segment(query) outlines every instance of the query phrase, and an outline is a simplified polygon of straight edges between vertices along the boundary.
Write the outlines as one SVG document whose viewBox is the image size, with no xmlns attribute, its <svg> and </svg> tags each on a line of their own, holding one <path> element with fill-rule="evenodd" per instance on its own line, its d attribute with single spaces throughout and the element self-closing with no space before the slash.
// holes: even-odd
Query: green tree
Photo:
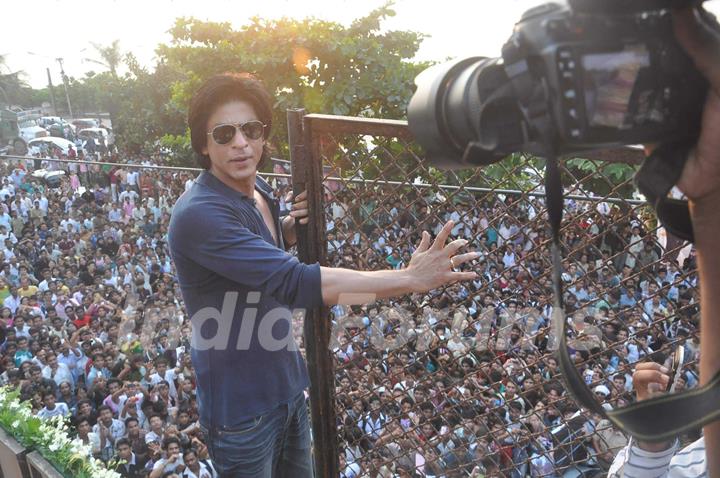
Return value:
<svg viewBox="0 0 720 478">
<path fill-rule="evenodd" d="M 0 55 L 0 102 L 9 105 L 17 103 L 20 95 L 23 88 L 27 88 L 27 85 L 23 79 L 23 71 L 12 71 L 8 64 L 4 55 Z"/>
<path fill-rule="evenodd" d="M 215 74 L 227 71 L 251 72 L 261 78 L 275 98 L 273 144 L 279 155 L 287 156 L 286 130 L 286 109 L 303 106 L 308 112 L 396 119 L 404 118 L 406 105 L 413 91 L 413 79 L 426 65 L 411 62 L 424 36 L 412 31 L 381 31 L 380 26 L 383 20 L 395 14 L 389 3 L 346 27 L 338 23 L 313 18 L 300 20 L 293 19 L 265 20 L 255 17 L 246 25 L 236 30 L 227 23 L 206 22 L 190 18 L 179 18 L 171 29 L 172 41 L 167 45 L 160 45 L 157 52 L 161 60 L 183 76 L 172 87 L 172 102 L 179 111 L 185 111 L 191 95 L 203 80 Z"/>
<path fill-rule="evenodd" d="M 181 136 L 185 134 L 185 114 L 171 101 L 172 85 L 183 77 L 170 66 L 161 61 L 156 64 L 155 70 L 151 72 L 141 67 L 133 55 L 128 53 L 125 58 L 125 63 L 129 71 L 120 81 L 119 87 L 106 93 L 117 107 L 113 119 L 116 132 L 121 144 L 133 151 L 150 151 L 159 146 L 158 141 L 165 136 Z"/>
</svg>

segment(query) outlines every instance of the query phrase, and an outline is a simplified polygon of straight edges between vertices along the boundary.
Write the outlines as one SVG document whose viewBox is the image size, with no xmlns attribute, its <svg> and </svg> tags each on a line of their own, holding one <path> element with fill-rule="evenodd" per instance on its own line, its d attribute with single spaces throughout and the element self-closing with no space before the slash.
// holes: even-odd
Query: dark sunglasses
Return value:
<svg viewBox="0 0 720 478">
<path fill-rule="evenodd" d="M 207 134 L 212 136 L 213 139 L 217 144 L 222 145 L 228 144 L 234 137 L 238 129 L 242 130 L 242 132 L 246 139 L 251 140 L 258 140 L 263 136 L 266 125 L 258 120 L 252 120 L 244 123 L 229 123 L 217 125 Z"/>
</svg>

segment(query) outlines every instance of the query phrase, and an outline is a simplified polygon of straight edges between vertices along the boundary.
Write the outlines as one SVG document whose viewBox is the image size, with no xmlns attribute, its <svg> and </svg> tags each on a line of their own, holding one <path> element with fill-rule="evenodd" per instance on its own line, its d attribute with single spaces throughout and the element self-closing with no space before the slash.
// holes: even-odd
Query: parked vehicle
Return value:
<svg viewBox="0 0 720 478">
<path fill-rule="evenodd" d="M 90 118 L 83 119 L 78 119 L 71 121 L 71 125 L 72 123 L 78 131 L 89 128 L 96 128 L 100 126 L 99 122 L 97 120 Z"/>
<path fill-rule="evenodd" d="M 37 138 L 28 142 L 28 148 L 32 155 L 39 153 L 43 149 L 43 145 L 47 146 L 48 149 L 54 147 L 60 149 L 62 154 L 69 155 L 69 147 L 72 146 L 77 152 L 77 148 L 73 142 L 63 138 L 50 136 L 51 137 Z"/>
<path fill-rule="evenodd" d="M 36 120 L 32 119 L 26 119 L 18 123 L 20 131 L 20 136 L 27 142 L 33 139 L 38 138 L 45 137 L 49 136 L 49 132 L 45 129 L 39 126 Z"/>
<path fill-rule="evenodd" d="M 46 128 L 54 124 L 61 124 L 63 121 L 61 117 L 57 116 L 44 116 L 38 119 L 38 123 L 41 127 Z"/>
<path fill-rule="evenodd" d="M 21 137 L 17 118 L 17 113 L 6 109 L 0 109 L 0 150 L 4 149 L 7 154 L 26 155 L 28 150 L 26 141 Z"/>
<path fill-rule="evenodd" d="M 83 129 L 78 132 L 78 137 L 84 141 L 91 137 L 96 140 L 103 140 L 107 145 L 107 139 L 109 135 L 108 131 L 104 128 L 96 127 L 91 128 L 87 128 Z"/>
<path fill-rule="evenodd" d="M 60 187 L 61 179 L 65 176 L 65 172 L 61 170 L 57 170 L 49 171 L 45 169 L 39 169 L 32 172 L 32 177 L 40 180 L 43 184 L 49 188 L 56 188 Z"/>
</svg>

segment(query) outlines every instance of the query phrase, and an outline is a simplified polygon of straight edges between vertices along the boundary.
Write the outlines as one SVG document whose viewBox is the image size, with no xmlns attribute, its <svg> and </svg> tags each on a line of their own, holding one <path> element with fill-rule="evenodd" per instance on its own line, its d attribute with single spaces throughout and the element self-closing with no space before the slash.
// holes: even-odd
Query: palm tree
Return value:
<svg viewBox="0 0 720 478">
<path fill-rule="evenodd" d="M 108 69 L 114 79 L 118 79 L 117 69 L 121 62 L 123 55 L 120 49 L 119 40 L 115 39 L 109 46 L 105 46 L 92 42 L 90 42 L 96 51 L 100 59 L 86 58 L 85 61 L 97 64 Z"/>
<path fill-rule="evenodd" d="M 21 71 L 12 71 L 7 64 L 6 59 L 4 55 L 0 55 L 0 101 L 7 103 L 8 107 L 11 103 L 11 98 L 15 98 L 19 92 L 21 88 L 28 86 L 21 77 L 24 73 Z"/>
</svg>

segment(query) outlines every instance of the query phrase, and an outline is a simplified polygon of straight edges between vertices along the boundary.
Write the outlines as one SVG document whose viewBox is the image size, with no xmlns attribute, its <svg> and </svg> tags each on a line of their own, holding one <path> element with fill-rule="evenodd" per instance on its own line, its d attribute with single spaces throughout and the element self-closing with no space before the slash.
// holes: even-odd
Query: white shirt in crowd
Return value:
<svg viewBox="0 0 720 478">
<path fill-rule="evenodd" d="M 679 446 L 677 440 L 670 449 L 660 452 L 651 452 L 643 450 L 634 444 L 633 440 L 623 449 L 618 453 L 608 473 L 608 478 L 698 478 L 707 476 L 706 450 L 704 436 L 679 451 Z"/>
<path fill-rule="evenodd" d="M 175 385 L 175 379 L 177 378 L 174 369 L 168 368 L 165 373 L 164 377 L 160 376 L 157 372 L 150 376 L 150 382 L 154 387 L 158 384 L 163 380 L 167 381 L 169 385 L 169 395 L 174 398 L 177 398 L 177 391 Z"/>
<path fill-rule="evenodd" d="M 134 204 L 136 203 L 136 199 L 139 197 L 138 193 L 133 190 L 128 190 L 130 191 L 123 191 L 119 196 L 119 201 L 121 204 L 125 202 L 125 198 L 130 198 L 130 203 Z"/>
<path fill-rule="evenodd" d="M 42 374 L 44 378 L 51 379 L 59 386 L 63 382 L 68 382 L 72 387 L 74 383 L 74 379 L 71 372 L 69 368 L 66 364 L 59 362 L 56 370 L 54 375 L 50 366 L 44 366 L 42 370 Z"/>
<path fill-rule="evenodd" d="M 129 186 L 134 186 L 138 184 L 139 174 L 139 172 L 135 171 L 130 171 L 127 173 L 126 180 L 127 184 L 131 185 Z"/>
<path fill-rule="evenodd" d="M 46 406 L 38 412 L 38 417 L 44 420 L 60 415 L 65 416 L 69 416 L 70 412 L 67 405 L 63 402 L 59 402 L 55 404 L 54 409 L 48 410 Z"/>
</svg>

